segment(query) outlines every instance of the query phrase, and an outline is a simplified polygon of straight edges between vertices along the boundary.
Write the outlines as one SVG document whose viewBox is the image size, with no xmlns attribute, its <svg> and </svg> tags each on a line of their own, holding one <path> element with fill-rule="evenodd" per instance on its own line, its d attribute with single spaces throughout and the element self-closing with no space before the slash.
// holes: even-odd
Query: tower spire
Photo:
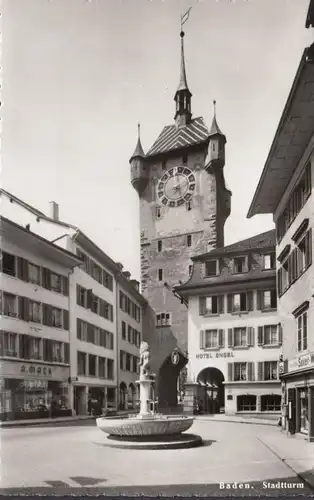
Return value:
<svg viewBox="0 0 314 500">
<path fill-rule="evenodd" d="M 181 43 L 181 51 L 180 72 L 180 76 L 179 85 L 176 92 L 174 99 L 176 103 L 176 108 L 175 119 L 178 126 L 184 126 L 188 124 L 191 120 L 192 115 L 191 110 L 191 99 L 192 95 L 188 87 L 186 75 L 185 61 L 184 48 L 184 38 L 185 34 L 183 30 L 183 24 L 188 20 L 191 7 L 185 14 L 181 16 L 181 29 L 180 33 Z"/>
<path fill-rule="evenodd" d="M 133 154 L 131 158 L 132 159 L 136 157 L 140 157 L 144 158 L 145 156 L 141 143 L 140 134 L 140 123 L 139 121 L 137 125 L 138 131 L 138 138 L 137 142 L 136 147 Z"/>
<path fill-rule="evenodd" d="M 220 129 L 217 123 L 216 116 L 216 100 L 213 100 L 214 112 L 213 120 L 212 123 L 210 131 L 209 136 L 218 134 L 223 135 L 223 134 Z"/>
</svg>

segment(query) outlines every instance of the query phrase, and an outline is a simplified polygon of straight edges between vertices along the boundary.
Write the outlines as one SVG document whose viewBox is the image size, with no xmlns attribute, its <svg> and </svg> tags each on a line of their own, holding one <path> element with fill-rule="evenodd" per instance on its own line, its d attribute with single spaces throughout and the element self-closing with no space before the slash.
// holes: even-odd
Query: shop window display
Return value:
<svg viewBox="0 0 314 500">
<path fill-rule="evenodd" d="M 308 409 L 308 390 L 306 387 L 305 389 L 301 389 L 300 394 L 300 431 L 307 434 L 309 430 Z"/>
</svg>

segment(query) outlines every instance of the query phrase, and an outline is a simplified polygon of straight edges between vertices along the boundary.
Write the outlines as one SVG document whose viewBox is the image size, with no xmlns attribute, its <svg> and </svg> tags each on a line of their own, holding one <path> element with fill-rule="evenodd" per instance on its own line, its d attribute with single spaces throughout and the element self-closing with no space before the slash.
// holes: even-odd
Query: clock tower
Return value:
<svg viewBox="0 0 314 500">
<path fill-rule="evenodd" d="M 135 150 L 130 160 L 132 185 L 139 195 L 140 207 L 141 253 L 141 282 L 142 292 L 155 312 L 155 330 L 145 333 L 146 339 L 152 345 L 154 366 L 157 376 L 157 388 L 160 409 L 175 407 L 177 403 L 177 381 L 180 372 L 187 362 L 188 315 L 187 310 L 188 304 L 184 303 L 174 290 L 175 286 L 189 280 L 193 271 L 191 257 L 224 245 L 224 224 L 230 213 L 231 192 L 226 188 L 224 178 L 225 150 L 226 138 L 218 126 L 214 106 L 214 117 L 209 131 L 202 117 L 192 118 L 191 101 L 192 95 L 188 87 L 186 73 L 184 51 L 184 32 L 181 30 L 181 51 L 180 82 L 174 97 L 175 105 L 174 123 L 164 127 L 157 139 L 145 155 L 139 135 Z"/>
</svg>

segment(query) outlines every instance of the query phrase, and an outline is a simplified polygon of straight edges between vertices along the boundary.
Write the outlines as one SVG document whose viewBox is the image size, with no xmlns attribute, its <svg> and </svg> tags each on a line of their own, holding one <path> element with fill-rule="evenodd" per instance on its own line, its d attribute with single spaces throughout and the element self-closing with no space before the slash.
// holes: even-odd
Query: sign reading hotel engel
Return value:
<svg viewBox="0 0 314 500">
<path fill-rule="evenodd" d="M 232 351 L 229 351 L 225 352 L 207 352 L 196 354 L 196 359 L 203 359 L 222 358 L 229 358 L 234 357 L 234 353 Z"/>
</svg>

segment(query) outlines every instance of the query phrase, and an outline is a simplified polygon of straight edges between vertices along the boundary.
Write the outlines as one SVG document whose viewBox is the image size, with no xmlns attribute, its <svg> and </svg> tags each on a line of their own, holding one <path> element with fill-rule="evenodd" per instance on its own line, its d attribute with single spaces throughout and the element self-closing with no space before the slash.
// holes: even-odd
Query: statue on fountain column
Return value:
<svg viewBox="0 0 314 500">
<path fill-rule="evenodd" d="M 140 369 L 140 379 L 147 378 L 151 375 L 150 369 L 151 357 L 151 353 L 150 348 L 147 342 L 143 341 L 142 340 L 140 347 L 140 359 L 139 363 Z"/>
</svg>

